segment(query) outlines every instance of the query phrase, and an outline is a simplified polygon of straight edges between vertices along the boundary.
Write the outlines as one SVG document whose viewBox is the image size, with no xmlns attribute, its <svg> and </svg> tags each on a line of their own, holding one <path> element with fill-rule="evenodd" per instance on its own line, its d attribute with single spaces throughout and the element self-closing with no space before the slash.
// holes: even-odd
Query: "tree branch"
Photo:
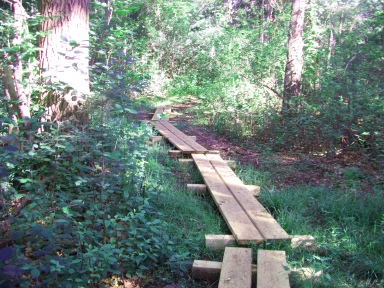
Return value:
<svg viewBox="0 0 384 288">
<path fill-rule="evenodd" d="M 345 70 L 345 72 L 348 68 L 350 63 L 357 58 L 357 57 L 360 53 L 360 51 L 354 55 L 348 62 L 346 65 Z"/>
<path fill-rule="evenodd" d="M 275 90 L 275 89 L 263 84 L 262 85 L 262 86 L 268 89 L 274 93 L 281 99 L 283 99 L 283 98 L 282 94 Z"/>
</svg>

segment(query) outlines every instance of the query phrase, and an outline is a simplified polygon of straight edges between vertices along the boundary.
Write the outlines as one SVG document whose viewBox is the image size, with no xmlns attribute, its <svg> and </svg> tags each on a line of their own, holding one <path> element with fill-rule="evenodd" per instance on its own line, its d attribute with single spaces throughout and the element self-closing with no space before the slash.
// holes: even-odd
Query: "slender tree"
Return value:
<svg viewBox="0 0 384 288">
<path fill-rule="evenodd" d="M 39 43 L 41 50 L 39 57 L 42 74 L 42 79 L 48 80 L 46 83 L 52 84 L 59 88 L 43 94 L 41 99 L 44 105 L 47 109 L 45 120 L 56 121 L 66 117 L 74 116 L 80 121 L 80 125 L 87 122 L 87 117 L 82 110 L 86 96 L 89 92 L 89 71 L 88 67 L 89 41 L 89 0 L 39 0 L 39 10 L 41 14 L 45 19 L 41 25 L 41 32 L 44 32 L 44 36 L 40 38 Z"/>
<path fill-rule="evenodd" d="M 304 59 L 303 61 L 304 54 L 303 49 L 304 47 L 303 36 L 305 9 L 305 0 L 292 0 L 292 5 L 291 20 L 288 35 L 288 50 L 285 70 L 284 85 L 282 109 L 284 115 L 292 108 L 290 104 L 292 97 L 298 97 L 301 92 L 301 79 Z"/>
<path fill-rule="evenodd" d="M 30 120 L 30 97 L 24 88 L 22 83 L 23 81 L 23 67 L 20 53 L 11 53 L 13 54 L 4 53 L 4 58 L 7 60 L 8 64 L 3 65 L 2 70 L 3 70 L 2 81 L 4 93 L 10 104 L 8 108 L 10 117 L 15 121 L 18 119 L 23 119 L 24 123 L 23 125 L 28 132 L 31 127 Z M 13 47 L 20 47 L 23 40 L 23 30 L 26 29 L 25 20 L 27 14 L 22 5 L 22 0 L 16 0 L 12 1 L 6 1 L 10 5 L 13 12 L 14 22 L 14 33 L 12 43 Z M 12 132 L 12 126 L 10 126 L 9 133 L 10 135 Z M 29 138 L 28 133 L 26 138 Z"/>
</svg>

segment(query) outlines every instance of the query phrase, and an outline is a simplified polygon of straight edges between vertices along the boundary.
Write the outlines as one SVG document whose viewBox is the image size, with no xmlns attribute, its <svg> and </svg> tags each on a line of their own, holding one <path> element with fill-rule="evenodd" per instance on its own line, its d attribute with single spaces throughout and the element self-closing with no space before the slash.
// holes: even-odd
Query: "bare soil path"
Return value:
<svg viewBox="0 0 384 288">
<path fill-rule="evenodd" d="M 350 169 L 357 169 L 361 175 L 360 179 L 361 189 L 367 192 L 372 191 L 375 180 L 380 179 L 380 174 L 372 164 L 362 159 L 360 154 L 356 152 L 341 153 L 332 157 L 318 156 L 306 153 L 286 152 L 278 152 L 258 151 L 250 148 L 250 142 L 257 140 L 251 138 L 235 142 L 228 138 L 227 136 L 214 134 L 208 127 L 194 124 L 193 115 L 189 112 L 189 108 L 195 103 L 185 103 L 172 105 L 172 111 L 176 112 L 180 115 L 173 119 L 179 129 L 188 135 L 197 137 L 197 142 L 209 150 L 218 150 L 223 159 L 231 159 L 236 160 L 243 164 L 250 165 L 255 169 L 268 170 L 272 172 L 274 186 L 280 188 L 288 186 L 303 185 L 340 185 L 340 188 L 346 188 L 343 180 Z M 151 118 L 144 113 L 141 113 L 145 120 Z"/>
</svg>

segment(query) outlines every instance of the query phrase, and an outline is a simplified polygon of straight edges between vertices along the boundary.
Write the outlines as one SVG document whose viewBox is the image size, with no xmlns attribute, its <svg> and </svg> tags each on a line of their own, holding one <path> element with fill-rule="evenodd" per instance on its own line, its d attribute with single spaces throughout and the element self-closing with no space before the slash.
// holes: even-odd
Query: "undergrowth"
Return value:
<svg viewBox="0 0 384 288">
<path fill-rule="evenodd" d="M 12 145 L 1 147 L 1 209 L 0 286 L 7 287 L 55 286 L 60 287 L 90 287 L 109 286 L 112 279 L 118 279 L 120 284 L 131 277 L 147 275 L 157 269 L 160 280 L 165 283 L 173 278 L 189 278 L 188 270 L 193 260 L 209 252 L 205 251 L 203 238 L 206 232 L 219 233 L 224 226 L 210 198 L 197 197 L 186 192 L 185 183 L 178 183 L 174 178 L 174 173 L 189 173 L 198 175 L 189 168 L 179 166 L 167 158 L 165 147 L 157 145 L 148 150 L 148 140 L 153 128 L 145 124 L 127 121 L 125 117 L 110 117 L 107 123 L 98 124 L 95 119 L 102 119 L 106 111 L 102 111 L 94 117 L 94 125 L 80 129 L 68 124 L 53 125 L 50 130 L 37 135 L 33 144 L 20 137 L 15 137 Z"/>
</svg>

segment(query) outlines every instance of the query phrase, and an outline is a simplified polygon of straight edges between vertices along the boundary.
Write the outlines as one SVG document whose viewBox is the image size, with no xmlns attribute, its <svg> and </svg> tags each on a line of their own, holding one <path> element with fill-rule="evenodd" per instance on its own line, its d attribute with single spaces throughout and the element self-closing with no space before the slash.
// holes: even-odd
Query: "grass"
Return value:
<svg viewBox="0 0 384 288">
<path fill-rule="evenodd" d="M 384 283 L 383 279 L 384 263 L 384 227 L 383 219 L 384 211 L 382 191 L 378 190 L 372 193 L 361 194 L 353 190 L 345 192 L 341 189 L 324 186 L 306 186 L 286 187 L 279 190 L 272 188 L 273 179 L 268 171 L 258 171 L 246 166 L 240 166 L 237 172 L 244 182 L 251 182 L 262 186 L 261 201 L 287 232 L 291 235 L 300 235 L 311 234 L 316 240 L 315 248 L 311 251 L 299 249 L 294 251 L 288 246 L 281 246 L 287 253 L 287 261 L 291 268 L 297 268 L 308 267 L 324 273 L 317 281 L 301 280 L 291 277 L 292 287 L 382 287 Z"/>
<path fill-rule="evenodd" d="M 383 196 L 380 190 L 364 194 L 353 188 L 349 192 L 337 187 L 341 185 L 325 186 L 305 186 L 301 185 L 275 188 L 275 175 L 283 176 L 284 172 L 275 173 L 279 166 L 270 164 L 258 170 L 249 166 L 238 164 L 236 172 L 245 184 L 256 184 L 262 187 L 260 201 L 270 212 L 290 235 L 313 235 L 316 240 L 314 250 L 292 249 L 289 242 L 265 243 L 253 246 L 255 255 L 258 248 L 282 250 L 286 251 L 288 264 L 291 269 L 308 268 L 322 272 L 320 277 L 306 280 L 291 275 L 291 287 L 383 287 L 384 247 L 384 215 Z M 148 180 L 152 185 L 151 189 L 161 190 L 157 205 L 168 225 L 167 232 L 173 239 L 176 258 L 164 269 L 160 269 L 159 275 L 166 281 L 175 281 L 175 274 L 182 287 L 216 287 L 217 284 L 197 282 L 190 279 L 190 265 L 194 259 L 202 259 L 220 261 L 222 257 L 222 252 L 214 253 L 204 248 L 204 234 L 225 234 L 230 233 L 209 195 L 205 196 L 192 195 L 186 191 L 186 183 L 202 183 L 201 177 L 193 165 L 182 165 L 167 156 L 168 145 L 161 143 L 153 146 L 147 165 Z"/>
</svg>

